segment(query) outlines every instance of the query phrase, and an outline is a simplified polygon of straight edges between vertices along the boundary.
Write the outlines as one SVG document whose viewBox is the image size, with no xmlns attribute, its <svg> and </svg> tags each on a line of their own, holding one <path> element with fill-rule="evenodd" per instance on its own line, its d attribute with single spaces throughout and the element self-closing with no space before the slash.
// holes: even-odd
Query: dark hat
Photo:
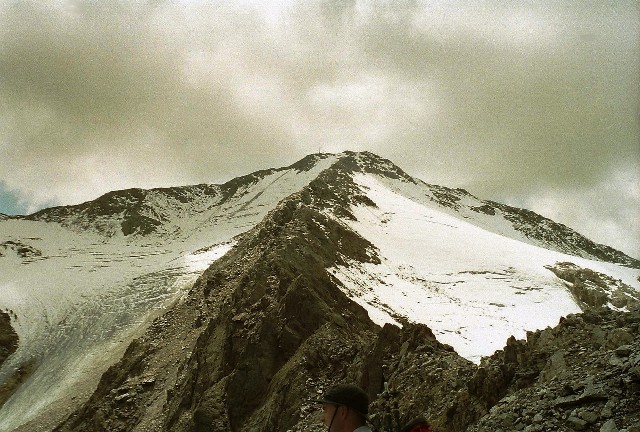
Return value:
<svg viewBox="0 0 640 432">
<path fill-rule="evenodd" d="M 356 386 L 351 384 L 340 384 L 331 388 L 323 395 L 321 399 L 312 399 L 311 402 L 324 403 L 347 406 L 365 417 L 368 415 L 368 407 L 369 403 L 367 394 L 363 390 Z"/>
</svg>

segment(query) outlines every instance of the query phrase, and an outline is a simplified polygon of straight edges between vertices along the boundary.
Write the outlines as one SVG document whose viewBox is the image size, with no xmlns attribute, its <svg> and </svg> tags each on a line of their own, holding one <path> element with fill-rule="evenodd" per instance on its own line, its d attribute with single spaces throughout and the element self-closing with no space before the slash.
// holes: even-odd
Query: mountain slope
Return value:
<svg viewBox="0 0 640 432">
<path fill-rule="evenodd" d="M 121 363 L 113 367 L 102 379 L 97 391 L 85 407 L 67 422 L 60 430 L 84 430 L 88 427 L 112 430 L 129 430 L 134 422 L 140 430 L 224 430 L 285 430 L 291 426 L 291 410 L 298 395 L 292 390 L 310 384 L 301 364 L 308 363 L 312 368 L 325 363 L 328 369 L 316 378 L 319 382 L 346 376 L 339 359 L 347 359 L 354 354 L 374 335 L 375 325 L 367 319 L 365 311 L 340 294 L 324 267 L 349 257 L 367 261 L 375 258 L 367 256 L 368 243 L 306 205 L 304 196 L 293 196 L 282 203 L 262 222 L 239 241 L 232 251 L 208 269 L 192 290 L 186 302 L 173 309 L 166 324 L 161 320 L 156 321 L 148 333 L 134 344 Z M 152 388 L 133 391 L 127 384 L 131 376 L 154 379 Z M 343 337 L 344 345 L 328 352 L 323 340 Z M 112 388 L 122 388 L 121 393 L 131 395 L 124 407 L 112 392 Z M 288 413 L 280 418 L 270 418 L 265 406 Z M 101 420 L 100 413 L 116 412 L 123 414 Z"/>
<path fill-rule="evenodd" d="M 352 207 L 355 220 L 346 222 L 350 228 L 376 245 L 381 264 L 351 262 L 332 269 L 332 273 L 345 285 L 347 292 L 369 311 L 369 315 L 379 324 L 402 322 L 403 317 L 429 325 L 441 341 L 451 344 L 464 357 L 478 361 L 481 355 L 489 355 L 499 348 L 509 336 L 523 337 L 526 331 L 554 325 L 560 316 L 581 311 L 573 294 L 557 276 L 547 268 L 559 262 L 571 261 L 580 266 L 615 276 L 638 297 L 637 270 L 559 253 L 525 243 L 488 231 L 461 218 L 453 217 L 436 206 L 416 203 L 384 186 L 375 176 L 359 174 L 354 176 L 354 182 L 365 192 L 370 204 Z"/>
<path fill-rule="evenodd" d="M 409 176 L 389 161 L 367 152 L 352 156 L 358 161 L 354 163 L 363 167 L 354 171 L 374 175 L 384 186 L 408 199 L 427 206 L 435 204 L 439 210 L 457 218 L 461 218 L 480 228 L 514 239 L 547 249 L 581 257 L 619 264 L 640 269 L 640 261 L 610 247 L 593 242 L 565 225 L 560 224 L 526 209 L 521 209 L 490 201 L 478 199 L 463 189 L 453 189 L 437 185 L 428 184 Z"/>
<path fill-rule="evenodd" d="M 146 235 L 153 233 L 166 233 L 174 237 L 179 234 L 176 230 L 187 228 L 206 222 L 202 217 L 213 219 L 223 217 L 234 217 L 250 208 L 256 207 L 253 201 L 258 200 L 267 191 L 276 193 L 277 197 L 266 194 L 266 203 L 271 209 L 277 201 L 298 190 L 306 184 L 320 171 L 336 158 L 331 155 L 310 155 L 296 163 L 284 168 L 263 170 L 244 176 L 233 179 L 221 185 L 209 185 L 205 184 L 179 187 L 149 189 L 132 189 L 110 192 L 92 201 L 77 205 L 49 208 L 25 217 L 28 220 L 57 222 L 65 226 L 83 229 L 92 229 L 110 236 L 119 235 L 129 236 L 133 234 Z M 185 225 L 180 219 L 193 218 L 193 223 Z"/>
<path fill-rule="evenodd" d="M 242 237 L 231 251 L 205 272 L 184 303 L 175 307 L 169 316 L 158 320 L 144 336 L 131 345 L 123 360 L 104 375 L 97 390 L 87 404 L 60 427 L 61 431 L 92 428 L 114 430 L 214 430 L 257 431 L 314 430 L 312 408 L 300 402 L 335 381 L 350 380 L 365 383 L 373 398 L 382 391 L 385 380 L 385 338 L 405 338 L 417 347 L 426 344 L 458 372 L 458 380 L 442 382 L 441 391 L 463 390 L 476 371 L 475 366 L 455 354 L 452 348 L 438 343 L 428 328 L 413 324 L 417 314 L 404 312 L 405 335 L 393 330 L 380 331 L 359 307 L 349 301 L 347 295 L 359 294 L 363 290 L 345 285 L 332 269 L 380 266 L 388 259 L 379 239 L 377 244 L 369 241 L 371 234 L 361 227 L 367 222 L 363 211 L 390 213 L 380 206 L 391 202 L 370 194 L 374 186 L 353 171 L 365 171 L 354 156 L 341 160 L 323 172 L 298 194 L 289 196 L 257 226 Z M 466 423 L 444 423 L 456 430 L 464 430 Z M 550 280 L 556 276 L 542 268 Z M 479 412 L 469 418 L 470 422 L 480 416 Z M 527 252 L 536 248 L 526 244 Z"/>
<path fill-rule="evenodd" d="M 132 338 L 144 330 L 153 319 L 184 293 L 207 266 L 230 248 L 235 237 L 258 223 L 282 198 L 303 187 L 336 158 L 330 155 L 309 157 L 285 169 L 270 170 L 231 181 L 223 189 L 230 192 L 223 202 L 200 200 L 195 194 L 176 211 L 176 201 L 159 192 L 143 193 L 144 201 L 132 205 L 134 209 L 144 208 L 145 215 L 163 213 L 167 218 L 150 233 L 125 236 L 120 227 L 129 208 L 123 204 L 130 196 L 128 192 L 111 194 L 114 198 L 109 211 L 98 214 L 106 206 L 96 202 L 39 212 L 35 217 L 13 218 L 2 222 L 0 242 L 8 252 L 0 259 L 0 285 L 3 295 L 0 299 L 0 309 L 14 311 L 17 318 L 13 323 L 20 338 L 18 350 L 0 369 L 0 382 L 8 381 L 27 365 L 36 365 L 15 394 L 0 410 L 0 429 L 9 429 L 36 416 L 55 419 L 87 397 L 104 370 L 121 356 Z"/>
<path fill-rule="evenodd" d="M 262 171 L 221 185 L 115 192 L 85 205 L 46 210 L 25 219 L 3 221 L 3 239 L 40 252 L 32 256 L 8 255 L 0 259 L 5 296 L 0 307 L 17 311 L 16 328 L 24 344 L 0 371 L 3 380 L 21 365 L 34 361 L 35 371 L 0 411 L 0 425 L 9 430 L 52 430 L 70 411 L 74 413 L 59 430 L 283 430 L 311 427 L 312 415 L 300 400 L 341 378 L 364 383 L 374 398 L 383 388 L 387 341 L 399 353 L 405 342 L 414 347 L 424 345 L 458 369 L 462 375 L 440 389 L 463 388 L 480 358 L 502 347 L 507 337 L 555 324 L 561 316 L 587 308 L 574 292 L 589 292 L 592 286 L 549 271 L 562 261 L 607 276 L 599 300 L 616 308 L 633 308 L 640 284 L 636 260 L 585 240 L 572 247 L 575 255 L 562 253 L 578 234 L 547 221 L 533 235 L 518 227 L 536 225 L 536 217 L 506 218 L 507 210 L 460 191 L 427 184 L 412 178 L 390 162 L 369 153 L 346 153 L 338 155 L 312 155 L 289 167 Z M 615 299 L 618 291 L 631 295 L 623 304 Z M 246 383 L 256 389 L 254 397 L 246 398 Z"/>
</svg>

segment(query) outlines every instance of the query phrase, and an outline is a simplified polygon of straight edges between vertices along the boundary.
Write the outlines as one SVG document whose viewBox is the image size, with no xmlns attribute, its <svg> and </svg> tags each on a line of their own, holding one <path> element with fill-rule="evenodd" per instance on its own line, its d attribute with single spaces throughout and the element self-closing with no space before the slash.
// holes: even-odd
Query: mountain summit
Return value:
<svg viewBox="0 0 640 432">
<path fill-rule="evenodd" d="M 535 345 L 539 358 L 517 341 L 573 315 L 597 310 L 600 322 L 623 323 L 603 333 L 601 346 L 610 350 L 629 345 L 633 354 L 638 338 L 612 337 L 634 323 L 633 317 L 640 297 L 640 261 L 532 212 L 477 198 L 463 190 L 427 184 L 375 154 L 346 152 L 339 154 L 313 154 L 285 168 L 258 171 L 223 184 L 112 192 L 83 205 L 49 208 L 28 216 L 0 221 L 0 271 L 4 293 L 0 306 L 9 316 L 21 343 L 0 369 L 6 402 L 0 411 L 0 426 L 3 430 L 218 431 L 283 431 L 314 430 L 315 414 L 305 401 L 336 381 L 357 382 L 366 388 L 381 413 L 372 419 L 380 424 L 393 397 L 404 409 L 402 416 L 425 414 L 444 430 L 462 431 L 471 427 L 504 397 L 555 373 L 542 371 L 556 351 Z M 410 403 L 397 394 L 413 391 L 405 386 L 428 377 L 430 395 Z M 482 361 L 501 371 L 487 377 Z M 527 367 L 532 375 L 531 382 L 517 381 Z M 624 414 L 610 414 L 614 422 Z M 437 394 L 439 403 L 427 402 Z"/>
</svg>

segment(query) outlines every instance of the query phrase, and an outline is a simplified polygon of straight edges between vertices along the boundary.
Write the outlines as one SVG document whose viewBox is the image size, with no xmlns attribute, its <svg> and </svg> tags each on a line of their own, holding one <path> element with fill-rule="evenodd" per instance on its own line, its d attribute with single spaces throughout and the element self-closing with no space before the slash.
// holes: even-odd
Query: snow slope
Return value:
<svg viewBox="0 0 640 432">
<path fill-rule="evenodd" d="M 8 254 L 0 260 L 1 291 L 0 306 L 16 317 L 12 322 L 20 338 L 19 348 L 0 369 L 0 382 L 5 382 L 16 368 L 34 361 L 37 369 L 0 412 L 0 430 L 9 430 L 38 413 L 50 403 L 64 396 L 74 385 L 79 394 L 88 392 L 91 386 L 81 387 L 96 380 L 105 368 L 121 356 L 132 337 L 191 285 L 204 269 L 231 247 L 232 243 L 221 243 L 205 251 L 184 253 L 180 249 L 152 243 L 128 243 L 120 239 L 105 242 L 96 234 L 74 233 L 55 224 L 23 221 L 8 221 L 3 226 L 3 234 L 21 235 L 22 242 L 40 251 L 42 255 L 26 259 Z"/>
<path fill-rule="evenodd" d="M 371 318 L 380 325 L 389 322 L 400 324 L 401 317 L 429 325 L 440 341 L 452 345 L 459 354 L 475 362 L 503 347 L 508 337 L 523 338 L 527 331 L 556 325 L 560 317 L 581 311 L 563 282 L 543 266 L 566 261 L 610 275 L 639 290 L 639 270 L 581 258 L 548 250 L 499 234 L 507 230 L 501 219 L 495 218 L 496 227 L 481 228 L 433 203 L 420 203 L 402 196 L 402 183 L 395 181 L 396 191 L 383 184 L 389 180 L 370 174 L 357 174 L 354 178 L 357 184 L 377 206 L 353 206 L 353 212 L 357 220 L 345 222 L 353 229 L 376 246 L 382 263 L 378 265 L 353 262 L 330 270 L 344 284 L 347 294 L 368 310 Z"/>
<path fill-rule="evenodd" d="M 0 243 L 9 245 L 0 250 L 0 309 L 11 311 L 12 321 L 20 339 L 19 349 L 0 367 L 0 383 L 4 383 L 20 367 L 33 362 L 35 371 L 0 410 L 0 430 L 10 430 L 44 413 L 66 413 L 92 393 L 102 372 L 120 358 L 132 339 L 143 332 L 152 319 L 187 292 L 199 275 L 234 244 L 234 238 L 254 226 L 283 198 L 301 189 L 337 159 L 333 156 L 320 159 L 306 171 L 293 168 L 274 170 L 255 181 L 243 184 L 223 202 L 198 196 L 192 200 L 176 201 L 157 191 L 148 192 L 145 199 L 146 211 L 164 221 L 157 233 L 146 236 L 105 235 L 99 230 L 86 229 L 86 217 L 73 215 L 63 221 L 69 226 L 54 222 L 9 219 L 0 221 Z M 99 226 L 117 227 L 119 221 L 103 216 Z M 26 257 L 16 252 L 17 247 L 32 251 Z"/>
</svg>

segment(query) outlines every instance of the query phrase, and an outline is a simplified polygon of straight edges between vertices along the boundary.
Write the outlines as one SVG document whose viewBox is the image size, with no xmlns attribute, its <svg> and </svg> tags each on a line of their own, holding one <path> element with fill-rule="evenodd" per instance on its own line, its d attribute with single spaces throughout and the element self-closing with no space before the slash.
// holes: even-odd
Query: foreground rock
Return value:
<svg viewBox="0 0 640 432">
<path fill-rule="evenodd" d="M 431 420 L 438 431 L 467 431 L 471 432 L 494 431 L 637 431 L 640 423 L 640 313 L 636 310 L 629 313 L 600 309 L 562 319 L 557 327 L 529 333 L 526 341 L 510 339 L 504 349 L 483 360 L 479 367 L 466 367 L 445 354 L 435 356 L 422 346 L 401 356 L 402 361 L 388 363 L 389 385 L 392 394 L 385 400 L 384 394 L 375 402 L 376 410 L 390 412 L 396 407 L 403 421 L 420 413 Z M 388 400 L 395 405 L 390 409 Z"/>
<path fill-rule="evenodd" d="M 487 371 L 486 375 L 513 375 L 505 395 L 470 431 L 509 431 L 514 430 L 537 431 L 558 430 L 613 431 L 618 430 L 639 431 L 640 419 L 640 313 L 636 310 L 630 313 L 618 313 L 605 308 L 567 317 L 555 328 L 529 334 L 526 341 L 511 341 L 504 351 L 486 360 L 480 369 Z M 485 386 L 492 378 L 484 379 Z"/>
</svg>

